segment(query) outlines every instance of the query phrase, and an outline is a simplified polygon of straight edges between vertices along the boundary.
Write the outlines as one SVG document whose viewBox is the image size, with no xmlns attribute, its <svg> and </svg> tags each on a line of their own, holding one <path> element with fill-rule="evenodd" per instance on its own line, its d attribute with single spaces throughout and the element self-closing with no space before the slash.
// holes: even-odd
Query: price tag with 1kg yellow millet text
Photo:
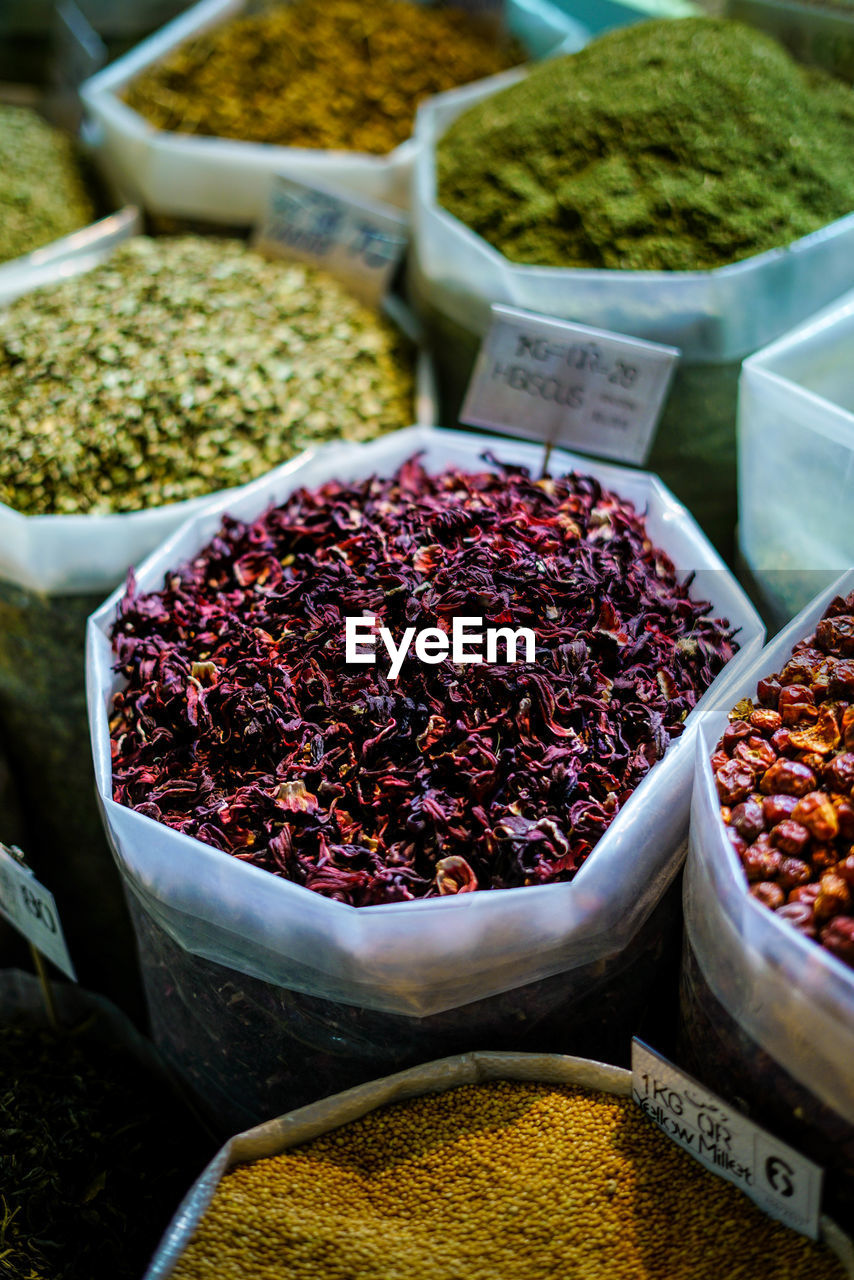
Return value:
<svg viewBox="0 0 854 1280">
<path fill-rule="evenodd" d="M 718 1176 L 735 1184 L 769 1215 L 810 1238 L 818 1239 L 823 1171 L 817 1165 L 739 1113 L 734 1108 L 638 1039 L 632 1041 L 632 1096 L 644 1113 L 668 1136 Z"/>
</svg>

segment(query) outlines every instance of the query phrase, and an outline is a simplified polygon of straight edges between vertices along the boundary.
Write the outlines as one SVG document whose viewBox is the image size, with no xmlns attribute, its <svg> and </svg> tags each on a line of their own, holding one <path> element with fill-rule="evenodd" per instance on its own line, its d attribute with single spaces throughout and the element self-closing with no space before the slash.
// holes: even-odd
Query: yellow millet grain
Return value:
<svg viewBox="0 0 854 1280">
<path fill-rule="evenodd" d="M 667 1139 L 628 1100 L 568 1087 L 501 1082 L 459 1088 L 387 1107 L 281 1155 L 232 1169 L 225 1177 L 173 1276 L 178 1280 L 488 1280 L 837 1280 L 844 1272 L 830 1252 L 767 1218 L 740 1191 L 709 1173 Z"/>
</svg>

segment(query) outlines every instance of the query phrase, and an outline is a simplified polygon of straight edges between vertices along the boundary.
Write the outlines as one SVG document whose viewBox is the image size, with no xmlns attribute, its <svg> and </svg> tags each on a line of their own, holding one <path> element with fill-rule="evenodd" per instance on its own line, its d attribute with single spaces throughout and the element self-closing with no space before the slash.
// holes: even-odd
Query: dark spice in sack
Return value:
<svg viewBox="0 0 854 1280">
<path fill-rule="evenodd" d="M 0 740 L 16 790 L 18 812 L 8 814 L 10 823 L 17 817 L 17 826 L 0 830 L 0 839 L 8 843 L 18 837 L 38 875 L 55 895 L 71 954 L 82 982 L 105 993 L 130 1012 L 137 1012 L 140 997 L 136 957 L 121 883 L 106 842 L 96 800 L 84 684 L 85 620 L 103 600 L 103 594 L 48 595 L 0 581 Z"/>
<path fill-rule="evenodd" d="M 71 1031 L 53 1031 L 19 1017 L 0 1028 L 0 1132 L 0 1193 L 3 1209 L 0 1224 L 0 1276 L 15 1280 L 37 1276 L 46 1280 L 138 1280 L 189 1179 L 200 1170 L 207 1145 L 164 1082 L 151 1075 L 127 1049 L 108 1043 L 95 1015 Z"/>
<path fill-rule="evenodd" d="M 483 1049 L 565 1053 L 628 1066 L 631 1038 L 634 1033 L 660 1044 L 675 1033 L 676 1014 L 668 977 L 678 969 L 681 885 L 678 877 L 619 954 L 579 964 L 566 972 L 426 1017 L 412 1017 L 322 998 L 244 974 L 190 953 L 159 926 L 131 891 L 129 896 L 154 1040 L 164 1058 L 184 1079 L 212 1128 L 226 1137 L 286 1111 L 435 1057 Z"/>
</svg>

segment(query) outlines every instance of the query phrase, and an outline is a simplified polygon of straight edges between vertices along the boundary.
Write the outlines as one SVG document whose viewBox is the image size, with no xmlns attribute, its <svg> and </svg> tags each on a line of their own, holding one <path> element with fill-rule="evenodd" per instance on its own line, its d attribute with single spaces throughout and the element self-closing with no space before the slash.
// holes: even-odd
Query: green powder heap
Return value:
<svg viewBox="0 0 854 1280">
<path fill-rule="evenodd" d="M 651 21 L 612 32 L 577 53 L 542 65 L 521 82 L 475 105 L 452 124 L 437 149 L 441 204 L 514 262 L 565 267 L 679 270 L 713 268 L 789 243 L 854 210 L 854 91 L 823 73 L 799 67 L 772 39 L 738 23 L 709 17 Z"/>
<path fill-rule="evenodd" d="M 77 165 L 73 140 L 47 124 L 31 109 L 0 105 L 0 263 L 28 253 L 91 222 L 95 213 Z"/>
</svg>

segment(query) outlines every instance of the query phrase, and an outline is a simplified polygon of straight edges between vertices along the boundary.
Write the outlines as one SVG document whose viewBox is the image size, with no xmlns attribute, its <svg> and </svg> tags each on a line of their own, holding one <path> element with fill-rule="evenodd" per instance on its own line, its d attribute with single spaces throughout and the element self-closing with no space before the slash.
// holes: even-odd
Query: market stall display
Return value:
<svg viewBox="0 0 854 1280">
<path fill-rule="evenodd" d="M 220 1124 L 231 1116 L 244 1121 L 447 1048 L 561 1041 L 626 1054 L 625 1030 L 643 1011 L 643 978 L 650 980 L 662 958 L 669 911 L 666 891 L 678 869 L 690 770 L 691 708 L 738 639 L 736 669 L 760 640 L 757 619 L 685 513 L 651 476 L 554 454 L 553 473 L 574 468 L 590 478 L 575 495 L 554 480 L 537 485 L 512 468 L 538 462 L 537 449 L 511 442 L 419 429 L 320 454 L 275 482 L 261 482 L 188 525 L 143 566 L 121 611 L 131 627 L 135 600 L 154 626 L 171 628 L 172 607 L 202 609 L 208 656 L 194 655 L 195 722 L 182 724 L 159 784 L 149 790 L 134 728 L 134 688 L 122 693 L 135 662 L 130 631 L 116 640 L 123 672 L 115 672 L 110 640 L 121 592 L 91 622 L 88 667 L 96 773 L 107 822 L 133 902 L 158 1040 L 210 1104 L 214 1096 Z M 343 602 L 360 614 L 369 604 L 394 622 L 408 608 L 414 621 L 478 611 L 538 616 L 544 667 L 471 666 L 476 675 L 452 678 L 449 663 L 389 680 L 382 666 L 349 678 L 343 666 Z M 226 715 L 241 726 L 219 758 L 230 776 L 231 801 L 219 803 L 212 758 L 197 778 L 182 779 L 182 748 Z M 394 533 L 394 490 L 368 477 L 390 478 L 421 449 L 428 474 L 482 473 L 467 489 L 450 479 L 423 500 L 428 529 L 415 536 L 419 468 L 401 473 L 410 513 Z M 218 532 L 221 515 L 249 522 L 246 534 L 259 551 L 240 555 L 234 588 L 204 604 L 205 587 L 177 586 L 214 535 L 213 553 L 224 585 L 232 572 L 229 539 L 239 548 L 245 525 Z M 484 557 L 511 519 L 522 555 L 517 600 L 509 594 L 514 571 Z M 262 647 L 242 659 L 229 651 L 228 631 L 268 600 L 273 610 L 252 632 Z M 414 554 L 395 574 L 362 554 L 380 537 Z M 700 569 L 691 594 L 660 624 L 660 591 L 680 593 L 670 575 Z M 594 587 L 599 603 L 585 623 L 572 616 L 573 574 Z M 600 580 L 622 559 L 639 562 L 610 601 Z M 667 673 L 651 678 L 642 656 L 653 637 L 669 654 Z M 229 687 L 228 667 L 259 670 L 255 693 Z M 276 555 L 263 550 L 268 505 L 287 503 L 268 519 L 284 540 Z M 566 554 L 578 556 L 572 571 L 558 569 L 557 546 L 576 527 Z M 163 651 L 163 673 L 189 671 L 187 656 Z M 154 695 L 166 714 L 184 716 L 184 696 Z M 473 887 L 474 877 L 517 886 L 499 892 L 453 892 Z M 601 486 L 645 512 L 645 531 Z M 316 601 L 299 600 L 317 574 L 329 576 Z M 290 552 L 287 515 L 306 505 Z M 539 588 L 535 547 L 553 567 Z M 685 715 L 688 729 L 650 769 Z M 603 698 L 626 708 L 610 729 Z M 368 496 L 388 527 L 366 525 Z M 117 772 L 113 781 L 108 720 L 116 733 Z M 174 577 L 176 597 L 147 596 Z M 674 703 L 670 730 L 654 708 Z"/>
<path fill-rule="evenodd" d="M 327 0 L 12 1 L 0 20 L 0 452 L 0 960 L 39 972 L 0 974 L 0 1277 L 25 1280 L 142 1280 L 184 1280 L 585 1278 L 591 1280 L 840 1280 L 854 1273 L 854 848 L 854 364 L 854 86 L 848 69 L 854 0 Z M 773 627 L 804 611 L 765 647 L 761 616 Z"/>
<path fill-rule="evenodd" d="M 849 1244 L 834 1223 L 823 1219 L 823 1242 L 817 1245 L 763 1216 L 738 1190 L 719 1181 L 661 1135 L 632 1103 L 629 1072 L 574 1058 L 543 1055 L 477 1053 L 433 1062 L 281 1117 L 228 1142 L 192 1189 L 156 1255 L 145 1280 L 200 1280 L 215 1276 L 348 1276 L 428 1276 L 437 1280 L 517 1274 L 548 1277 L 568 1272 L 594 1280 L 729 1276 L 837 1280 L 852 1272 Z"/>
<path fill-rule="evenodd" d="M 771 620 L 781 627 L 854 562 L 854 370 L 849 356 L 854 332 L 854 294 L 849 294 L 745 362 L 739 384 L 738 427 L 739 467 L 739 550 Z"/>
<path fill-rule="evenodd" d="M 851 802 L 852 728 L 854 574 L 848 573 L 792 622 L 742 674 L 731 709 L 717 708 L 701 728 L 685 886 L 686 953 L 683 974 L 683 1054 L 697 1075 L 827 1170 L 826 1201 L 843 1213 L 854 1197 L 854 1088 L 850 1068 L 854 1046 L 854 994 L 850 849 L 854 833 L 854 809 Z"/>
<path fill-rule="evenodd" d="M 501 303 L 679 347 L 683 354 L 648 463 L 686 503 L 720 550 L 730 556 L 736 512 L 735 408 L 740 360 L 854 285 L 854 193 L 846 157 L 854 127 L 854 95 L 849 87 L 805 73 L 767 36 L 723 19 L 644 23 L 602 36 L 578 53 L 537 67 L 508 87 L 486 83 L 438 96 L 419 111 L 413 205 L 414 240 L 410 276 L 414 299 L 432 333 L 444 386 L 446 416 L 456 413 L 492 303 Z M 779 122 L 778 145 L 767 145 Z"/>
<path fill-rule="evenodd" d="M 414 348 L 390 322 L 351 298 L 340 286 L 300 265 L 269 262 L 237 240 L 137 237 L 118 247 L 108 260 L 68 279 L 60 263 L 51 286 L 21 298 L 0 315 L 0 402 L 5 427 L 0 462 L 0 623 L 0 727 L 19 783 L 28 825 L 27 848 L 66 911 L 69 939 L 86 981 L 110 983 L 109 994 L 121 1000 L 134 968 L 131 933 L 97 813 L 88 747 L 83 670 L 85 620 L 135 563 L 217 491 L 237 487 L 295 455 L 311 441 L 343 433 L 364 438 L 414 416 Z M 103 969 L 102 949 L 125 961 Z"/>
<path fill-rule="evenodd" d="M 253 223 L 263 214 L 275 173 L 336 186 L 407 208 L 414 145 L 410 135 L 414 107 L 428 94 L 496 71 L 524 58 L 581 47 L 588 32 L 545 0 L 509 0 L 498 9 L 507 34 L 491 18 L 487 26 L 448 6 L 437 11 L 409 0 L 388 0 L 368 8 L 351 0 L 324 4 L 301 0 L 256 15 L 244 0 L 205 0 L 83 85 L 82 98 L 97 128 L 98 157 L 107 172 L 155 213 L 200 218 L 237 225 Z"/>
</svg>

